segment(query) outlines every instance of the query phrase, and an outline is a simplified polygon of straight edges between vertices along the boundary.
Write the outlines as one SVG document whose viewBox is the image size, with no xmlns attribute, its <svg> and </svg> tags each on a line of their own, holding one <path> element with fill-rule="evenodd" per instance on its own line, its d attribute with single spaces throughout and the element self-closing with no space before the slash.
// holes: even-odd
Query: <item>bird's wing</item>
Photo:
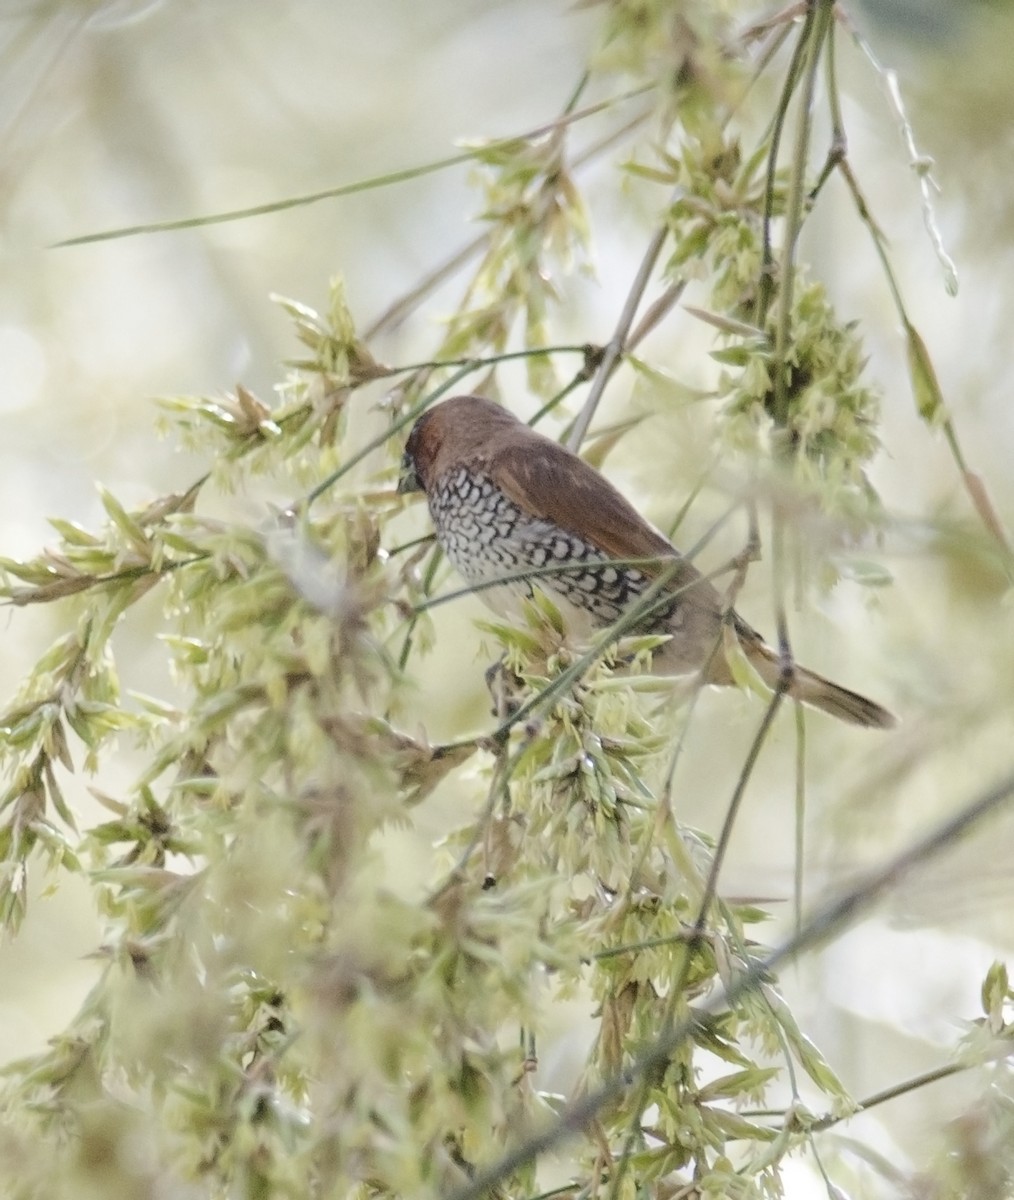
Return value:
<svg viewBox="0 0 1014 1200">
<path fill-rule="evenodd" d="M 584 461 L 548 439 L 536 438 L 527 430 L 527 436 L 501 448 L 495 459 L 496 480 L 503 491 L 526 512 L 551 521 L 600 549 L 605 557 L 621 559 L 658 559 L 663 561 L 638 567 L 647 577 L 656 577 L 679 553 L 661 533 L 648 523 L 612 484 Z M 672 585 L 674 589 L 685 587 L 701 579 L 699 571 L 686 561 Z M 702 582 L 694 588 L 702 602 L 707 591 L 707 604 L 717 603 L 717 596 L 710 584 Z"/>
<path fill-rule="evenodd" d="M 705 665 L 707 682 L 727 684 L 733 679 L 720 644 L 723 601 L 717 589 L 605 479 L 595 469 L 552 441 L 528 435 L 498 449 L 495 464 L 489 464 L 501 489 L 526 512 L 551 521 L 600 549 L 606 557 L 617 559 L 650 558 L 660 560 L 637 568 L 651 579 L 671 569 L 674 557 L 681 565 L 666 588 L 683 596 L 678 627 L 671 627 L 674 637 L 667 651 L 675 658 L 674 674 Z M 763 647 L 763 639 L 734 611 L 730 616 L 734 630 L 748 652 L 756 644 Z"/>
</svg>

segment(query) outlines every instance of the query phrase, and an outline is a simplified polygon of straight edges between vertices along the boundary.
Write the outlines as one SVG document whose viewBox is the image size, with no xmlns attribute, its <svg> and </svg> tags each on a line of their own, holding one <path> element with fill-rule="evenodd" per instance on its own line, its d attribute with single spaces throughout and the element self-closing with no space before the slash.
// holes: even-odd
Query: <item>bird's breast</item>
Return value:
<svg viewBox="0 0 1014 1200">
<path fill-rule="evenodd" d="M 603 562 L 608 556 L 586 540 L 546 519 L 523 511 L 488 475 L 459 466 L 444 474 L 429 491 L 429 507 L 439 541 L 450 561 L 490 608 L 510 620 L 519 615 L 521 599 L 531 596 L 534 584 L 544 589 L 561 608 L 570 631 L 579 635 L 614 622 L 648 587 L 649 579 L 635 568 Z M 656 628 L 665 623 L 666 613 L 649 623 Z"/>
</svg>

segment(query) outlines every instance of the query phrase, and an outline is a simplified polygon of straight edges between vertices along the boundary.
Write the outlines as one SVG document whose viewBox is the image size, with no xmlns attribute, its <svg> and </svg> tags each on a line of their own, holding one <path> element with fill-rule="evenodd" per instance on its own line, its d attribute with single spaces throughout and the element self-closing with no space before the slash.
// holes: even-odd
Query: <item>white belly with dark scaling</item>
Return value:
<svg viewBox="0 0 1014 1200">
<path fill-rule="evenodd" d="M 600 550 L 549 521 L 523 513 L 489 478 L 458 467 L 429 490 L 429 506 L 438 537 L 450 561 L 469 584 L 475 585 L 480 599 L 501 616 L 516 620 L 523 599 L 531 596 L 533 586 L 539 586 L 560 606 L 569 631 L 579 637 L 610 624 L 648 587 L 648 579 L 634 568 L 586 565 L 601 562 L 606 557 Z M 493 586 L 482 586 L 507 577 L 508 582 Z M 570 563 L 566 570 L 554 569 Z"/>
</svg>

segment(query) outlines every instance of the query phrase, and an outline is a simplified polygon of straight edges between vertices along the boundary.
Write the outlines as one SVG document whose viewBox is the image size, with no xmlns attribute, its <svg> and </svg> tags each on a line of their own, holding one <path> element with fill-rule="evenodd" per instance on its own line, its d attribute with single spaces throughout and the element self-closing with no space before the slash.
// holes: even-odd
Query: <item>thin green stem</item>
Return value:
<svg viewBox="0 0 1014 1200">
<path fill-rule="evenodd" d="M 468 367 L 471 371 L 502 362 L 561 354 L 578 354 L 586 356 L 588 348 L 586 344 L 559 344 L 561 345 L 530 347 L 513 351 L 506 351 L 487 356 L 465 356 L 449 359 L 437 359 L 392 367 L 383 368 L 384 377 L 420 371 L 429 371 L 452 367 Z"/>
<path fill-rule="evenodd" d="M 464 597 L 516 583 L 526 583 L 531 580 L 556 577 L 575 571 L 574 564 L 555 563 L 546 566 L 505 573 L 494 578 L 430 598 L 414 606 L 412 614 L 419 614 L 433 608 Z M 623 559 L 604 558 L 597 560 L 583 560 L 577 569 L 584 571 L 591 569 L 611 567 L 623 567 L 646 568 L 663 566 L 673 562 L 673 555 L 665 556 L 639 557 Z"/>
<path fill-rule="evenodd" d="M 774 214 L 778 160 L 784 128 L 789 108 L 801 71 L 814 17 L 813 3 L 808 6 L 803 27 L 796 42 L 771 126 L 770 145 L 767 162 L 762 221 L 762 259 L 757 299 L 755 324 L 759 328 L 765 328 L 769 309 L 775 286 L 771 230 Z"/>
<path fill-rule="evenodd" d="M 805 187 L 812 126 L 812 107 L 819 65 L 824 44 L 833 22 L 834 0 L 812 0 L 806 28 L 803 80 L 786 206 L 772 369 L 773 381 L 773 414 L 776 425 L 784 427 L 788 422 L 788 382 L 786 371 L 789 350 L 794 293 L 795 256 L 804 215 Z"/>
<path fill-rule="evenodd" d="M 607 346 L 593 384 L 585 403 L 567 438 L 567 447 L 575 452 L 580 448 L 605 389 L 624 352 L 634 319 L 661 251 L 669 232 L 667 224 L 663 223 L 654 233 L 645 252 L 625 301 L 617 326 Z"/>
<path fill-rule="evenodd" d="M 400 671 L 405 671 L 412 648 L 415 629 L 422 609 L 418 608 L 410 617 L 409 622 L 398 658 L 398 666 Z M 442 560 L 442 549 L 435 544 L 433 554 L 430 556 L 423 582 L 423 592 L 428 594 L 434 583 L 437 571 Z"/>
<path fill-rule="evenodd" d="M 958 1062 L 943 1065 L 892 1085 L 856 1102 L 856 1112 L 831 1113 L 807 1125 L 807 1129 L 815 1133 L 823 1132 L 851 1119 L 858 1113 L 866 1112 L 885 1103 L 956 1075 L 983 1066 L 981 1062 Z M 784 1121 L 787 1115 L 784 1109 L 761 1109 L 757 1110 L 744 1110 L 742 1115 L 749 1119 L 772 1118 Z M 990 1057 L 998 1060 L 1009 1058 L 1014 1052 L 1007 1043 L 999 1043 L 995 1054 Z"/>
<path fill-rule="evenodd" d="M 52 248 L 65 248 L 153 233 L 163 233 L 205 227 L 283 211 L 381 188 L 412 180 L 473 161 L 492 147 L 486 145 L 430 162 L 302 195 L 202 216 L 134 225 L 65 239 L 53 244 Z M 553 121 L 518 135 L 495 140 L 491 146 L 508 145 L 518 140 L 532 140 L 546 135 L 645 93 L 652 85 L 645 85 L 577 111 L 566 113 Z"/>
<path fill-rule="evenodd" d="M 796 747 L 794 813 L 794 871 L 793 888 L 794 910 L 794 929 L 798 933 L 802 926 L 805 850 L 806 776 L 805 772 L 806 752 L 806 724 L 804 707 L 797 701 L 795 707 L 795 735 Z"/>
</svg>

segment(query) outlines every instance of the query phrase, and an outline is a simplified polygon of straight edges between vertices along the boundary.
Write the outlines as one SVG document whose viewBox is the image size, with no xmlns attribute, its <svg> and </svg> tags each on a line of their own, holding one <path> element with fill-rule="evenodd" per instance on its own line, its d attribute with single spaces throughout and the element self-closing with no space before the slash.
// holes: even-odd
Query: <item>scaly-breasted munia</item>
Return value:
<svg viewBox="0 0 1014 1200">
<path fill-rule="evenodd" d="M 437 405 L 418 418 L 407 440 L 399 492 L 424 490 L 438 539 L 448 558 L 469 584 L 484 585 L 477 593 L 495 612 L 509 619 L 518 615 L 520 598 L 529 596 L 534 582 L 561 608 L 568 630 L 582 636 L 613 623 L 664 574 L 667 579 L 652 614 L 633 630 L 671 635 L 654 653 L 652 667 L 661 674 L 684 674 L 702 670 L 705 683 L 723 685 L 735 682 L 723 649 L 723 604 L 716 588 L 596 470 L 568 450 L 522 423 L 505 409 L 481 396 L 458 396 Z M 793 666 L 787 694 L 837 717 L 862 726 L 886 728 L 895 724 L 893 716 L 878 704 L 801 667 Z M 727 618 L 747 659 L 769 687 L 776 687 L 780 672 L 778 656 L 736 612 Z M 639 566 L 621 565 L 632 558 L 654 560 Z M 513 577 L 506 583 L 488 586 L 502 577 Z"/>
</svg>

